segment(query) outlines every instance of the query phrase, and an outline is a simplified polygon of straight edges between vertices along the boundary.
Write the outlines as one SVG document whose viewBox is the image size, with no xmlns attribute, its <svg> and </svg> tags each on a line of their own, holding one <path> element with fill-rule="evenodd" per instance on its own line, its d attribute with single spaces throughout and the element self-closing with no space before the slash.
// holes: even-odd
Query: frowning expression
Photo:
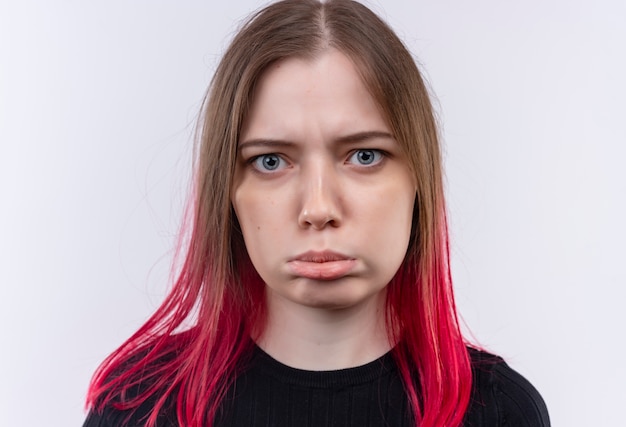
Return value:
<svg viewBox="0 0 626 427">
<path fill-rule="evenodd" d="M 381 294 L 402 263 L 408 246 L 415 196 L 415 182 L 403 153 L 351 61 L 340 52 L 331 49 L 312 59 L 289 58 L 272 65 L 260 78 L 240 137 L 232 201 L 252 263 L 266 284 L 269 298 L 281 298 L 295 305 L 331 309 L 340 309 L 357 305 Z"/>
</svg>

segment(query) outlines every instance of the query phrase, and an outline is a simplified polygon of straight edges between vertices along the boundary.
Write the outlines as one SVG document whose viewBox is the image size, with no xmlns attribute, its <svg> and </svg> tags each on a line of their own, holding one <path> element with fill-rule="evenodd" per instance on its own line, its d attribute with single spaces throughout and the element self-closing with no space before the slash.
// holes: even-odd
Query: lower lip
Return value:
<svg viewBox="0 0 626 427">
<path fill-rule="evenodd" d="M 288 264 L 292 274 L 296 276 L 316 280 L 323 280 L 327 281 L 339 279 L 347 275 L 354 267 L 357 261 L 353 259 L 344 260 L 321 262 L 322 263 L 296 260 L 290 261 Z"/>
</svg>

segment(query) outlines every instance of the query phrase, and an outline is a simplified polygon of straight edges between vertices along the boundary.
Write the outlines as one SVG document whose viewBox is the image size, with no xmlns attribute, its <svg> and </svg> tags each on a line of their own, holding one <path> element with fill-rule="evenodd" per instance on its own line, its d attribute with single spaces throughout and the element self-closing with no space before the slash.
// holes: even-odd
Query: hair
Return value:
<svg viewBox="0 0 626 427">
<path fill-rule="evenodd" d="M 467 409 L 472 383 L 469 355 L 459 327 L 452 289 L 441 155 L 437 126 L 427 88 L 411 54 L 389 26 L 366 7 L 351 0 L 285 0 L 270 5 L 251 16 L 235 36 L 219 64 L 204 101 L 199 126 L 199 140 L 194 167 L 194 188 L 183 229 L 179 250 L 183 255 L 180 270 L 166 299 L 142 327 L 104 361 L 93 376 L 86 405 L 98 411 L 108 404 L 120 409 L 134 409 L 151 398 L 155 403 L 147 418 L 147 426 L 154 426 L 160 411 L 168 404 L 175 405 L 178 421 L 185 426 L 210 426 L 226 393 L 252 349 L 254 337 L 263 331 L 265 315 L 264 285 L 248 257 L 231 201 L 238 140 L 256 83 L 269 65 L 286 58 L 312 59 L 329 49 L 336 49 L 352 60 L 407 158 L 417 185 L 412 231 L 406 257 L 387 289 L 387 326 L 391 341 L 398 343 L 393 349 L 416 425 L 426 427 L 459 426 Z M 193 326 L 180 333 L 188 319 L 193 319 Z"/>
</svg>

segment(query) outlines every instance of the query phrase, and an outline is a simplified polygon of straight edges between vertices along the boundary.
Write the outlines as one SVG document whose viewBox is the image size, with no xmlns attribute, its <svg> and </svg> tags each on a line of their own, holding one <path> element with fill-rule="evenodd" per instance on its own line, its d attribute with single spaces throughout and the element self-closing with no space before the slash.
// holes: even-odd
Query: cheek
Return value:
<svg viewBox="0 0 626 427">
<path fill-rule="evenodd" d="M 367 211 L 367 206 L 361 206 L 365 215 L 369 216 L 366 234 L 370 234 L 373 244 L 373 250 L 388 262 L 397 259 L 401 261 L 404 257 L 409 243 L 412 226 L 415 197 L 411 186 L 400 186 L 401 192 L 397 186 L 379 194 Z"/>
<path fill-rule="evenodd" d="M 246 248 L 250 257 L 255 264 L 264 259 L 270 254 L 275 253 L 277 247 L 281 245 L 280 236 L 280 226 L 285 223 L 285 218 L 281 218 L 280 213 L 280 202 L 266 195 L 260 196 L 265 193 L 243 187 L 235 191 L 232 200 L 233 206 L 243 235 Z"/>
<path fill-rule="evenodd" d="M 263 214 L 257 210 L 260 204 L 256 199 L 256 198 L 247 192 L 238 189 L 233 199 L 233 205 L 245 240 L 247 245 L 254 234 L 261 229 L 262 219 Z M 251 213 L 256 212 L 256 215 Z"/>
<path fill-rule="evenodd" d="M 256 230 L 262 230 L 272 226 L 277 220 L 275 218 L 281 213 L 280 205 L 280 201 L 274 199 L 261 191 L 250 191 L 248 192 L 236 192 L 232 202 L 238 219 L 241 225 L 247 229 L 242 231 L 254 232 Z"/>
</svg>

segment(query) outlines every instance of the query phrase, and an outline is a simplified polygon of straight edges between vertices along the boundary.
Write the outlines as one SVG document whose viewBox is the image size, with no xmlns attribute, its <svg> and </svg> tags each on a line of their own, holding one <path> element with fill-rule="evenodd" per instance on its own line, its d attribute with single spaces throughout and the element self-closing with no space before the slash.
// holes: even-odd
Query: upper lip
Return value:
<svg viewBox="0 0 626 427">
<path fill-rule="evenodd" d="M 338 261 L 349 260 L 353 259 L 353 258 L 343 254 L 336 252 L 326 250 L 324 251 L 308 251 L 294 257 L 289 261 L 298 261 L 320 263 Z"/>
</svg>

